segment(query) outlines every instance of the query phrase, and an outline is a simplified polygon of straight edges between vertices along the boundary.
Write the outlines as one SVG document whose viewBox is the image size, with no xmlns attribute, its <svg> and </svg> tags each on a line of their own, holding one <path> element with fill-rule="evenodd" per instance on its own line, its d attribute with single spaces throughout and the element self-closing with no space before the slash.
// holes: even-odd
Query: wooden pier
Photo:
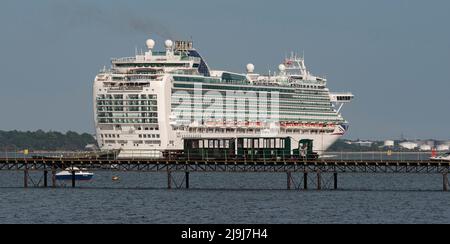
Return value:
<svg viewBox="0 0 450 244">
<path fill-rule="evenodd" d="M 48 174 L 51 173 L 52 186 L 56 188 L 56 174 L 58 170 L 81 168 L 91 171 L 149 172 L 160 173 L 166 173 L 168 177 L 167 188 L 173 188 L 173 173 L 184 173 L 184 188 L 190 188 L 190 173 L 282 173 L 287 175 L 287 189 L 308 189 L 308 179 L 314 178 L 317 190 L 323 189 L 323 174 L 332 174 L 333 189 L 338 189 L 338 175 L 347 173 L 386 174 L 432 174 L 441 175 L 443 179 L 443 190 L 447 192 L 449 187 L 448 176 L 450 169 L 450 162 L 441 161 L 403 160 L 320 160 L 310 161 L 288 160 L 257 160 L 253 161 L 243 160 L 189 160 L 191 161 L 162 159 L 142 160 L 136 159 L 122 160 L 82 159 L 78 158 L 26 159 L 15 158 L 11 159 L 0 159 L 0 171 L 20 171 L 24 173 L 24 187 L 28 187 L 30 172 L 43 172 L 43 187 L 48 187 Z M 299 185 L 294 185 L 294 175 L 301 175 L 304 181 Z M 76 187 L 75 174 L 72 170 L 72 187 Z"/>
</svg>

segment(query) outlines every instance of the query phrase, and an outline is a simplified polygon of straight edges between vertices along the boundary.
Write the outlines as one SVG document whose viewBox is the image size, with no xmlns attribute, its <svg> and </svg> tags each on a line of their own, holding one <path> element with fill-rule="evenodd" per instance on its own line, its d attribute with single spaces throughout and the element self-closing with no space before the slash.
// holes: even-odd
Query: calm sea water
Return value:
<svg viewBox="0 0 450 244">
<path fill-rule="evenodd" d="M 96 172 L 94 182 L 79 184 L 79 188 L 62 187 L 55 189 L 20 188 L 23 184 L 23 173 L 0 171 L 0 223 L 181 223 L 197 223 L 201 224 L 218 223 L 377 223 L 450 223 L 450 193 L 442 191 L 442 176 L 438 175 L 339 174 L 339 190 L 313 191 L 286 190 L 286 174 L 229 174 L 221 173 L 203 174 L 191 173 L 191 190 L 169 190 L 165 189 L 167 183 L 166 174 L 150 173 L 132 173 Z M 331 175 L 324 175 L 325 186 L 330 187 L 332 180 Z M 35 183 L 42 179 L 42 175 L 33 173 L 32 178 Z M 183 179 L 183 174 L 175 174 L 176 179 L 180 184 Z M 122 179 L 118 183 L 110 180 L 114 176 L 118 176 Z M 295 175 L 296 184 L 302 181 L 301 175 Z M 310 187 L 314 189 L 314 179 L 311 178 Z"/>
</svg>

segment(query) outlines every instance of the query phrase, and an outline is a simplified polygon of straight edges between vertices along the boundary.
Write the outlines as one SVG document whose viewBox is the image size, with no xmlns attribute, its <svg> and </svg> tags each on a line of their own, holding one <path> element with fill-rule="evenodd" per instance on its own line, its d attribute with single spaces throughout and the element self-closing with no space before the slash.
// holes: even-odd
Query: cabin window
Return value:
<svg viewBox="0 0 450 244">
<path fill-rule="evenodd" d="M 198 147 L 198 142 L 196 141 L 192 141 L 192 149 L 197 149 Z"/>
<path fill-rule="evenodd" d="M 259 140 L 253 140 L 254 148 L 259 148 Z"/>
</svg>

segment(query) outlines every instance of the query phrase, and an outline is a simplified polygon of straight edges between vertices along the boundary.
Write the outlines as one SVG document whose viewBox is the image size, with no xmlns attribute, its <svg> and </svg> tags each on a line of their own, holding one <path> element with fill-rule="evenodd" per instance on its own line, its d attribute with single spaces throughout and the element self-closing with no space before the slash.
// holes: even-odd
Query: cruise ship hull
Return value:
<svg viewBox="0 0 450 244">
<path fill-rule="evenodd" d="M 343 134 L 297 134 L 281 133 L 276 135 L 276 137 L 292 137 L 291 145 L 297 145 L 300 140 L 305 139 L 309 139 L 313 140 L 313 150 L 322 156 L 337 140 L 343 136 Z M 152 147 L 142 148 L 138 148 L 131 146 L 133 147 L 121 147 L 121 152 L 118 154 L 118 158 L 128 159 L 131 158 L 156 158 L 161 157 L 164 150 L 159 149 Z M 259 136 L 266 137 L 262 135 L 248 134 L 228 134 L 204 133 L 202 134 L 183 134 L 177 141 L 176 145 L 169 150 L 183 150 L 183 138 L 245 138 Z M 111 145 L 105 148 L 109 150 L 117 149 L 117 146 Z M 295 146 L 293 146 L 293 150 Z"/>
<path fill-rule="evenodd" d="M 190 43 L 181 42 L 173 49 L 171 40 L 166 42 L 166 53 L 157 53 L 152 51 L 154 41 L 148 40 L 149 52 L 132 58 L 114 59 L 112 69 L 101 72 L 95 79 L 93 89 L 94 115 L 98 144 L 102 150 L 120 150 L 118 158 L 155 158 L 162 157 L 165 151 L 183 150 L 183 139 L 191 138 L 291 137 L 293 150 L 301 139 L 313 139 L 314 149 L 320 156 L 348 130 L 347 123 L 340 114 L 341 106 L 338 110 L 333 103 L 343 103 L 352 100 L 353 94 L 333 95 L 328 90 L 325 79 L 313 76 L 307 71 L 303 60 L 295 57 L 280 65 L 280 74 L 276 76 L 264 76 L 253 73 L 254 66 L 248 65 L 248 74 L 242 74 L 210 70 L 205 61 Z"/>
<path fill-rule="evenodd" d="M 169 150 L 183 150 L 183 138 L 195 138 L 199 137 L 206 138 L 263 137 L 292 137 L 292 145 L 298 145 L 298 141 L 302 139 L 312 139 L 314 142 L 314 150 L 320 155 L 324 152 L 341 137 L 346 133 L 347 127 L 340 124 L 331 125 L 327 128 L 327 132 L 323 132 L 323 125 L 304 125 L 316 127 L 304 128 L 297 127 L 293 128 L 277 128 L 275 133 L 270 132 L 271 128 L 262 126 L 255 123 L 246 126 L 242 123 L 222 124 L 221 126 L 199 125 L 198 121 L 189 121 L 189 124 L 183 125 L 171 118 L 172 115 L 180 112 L 177 105 L 173 105 L 176 99 L 175 96 L 177 92 L 174 86 L 172 77 L 168 76 L 161 81 L 150 84 L 148 88 L 137 91 L 116 91 L 105 88 L 101 82 L 97 82 L 94 88 L 94 98 L 96 98 L 110 94 L 119 94 L 124 97 L 131 96 L 136 96 L 155 97 L 155 109 L 159 115 L 156 124 L 134 123 L 125 124 L 101 123 L 96 115 L 97 140 L 103 150 L 120 150 L 119 158 L 149 158 L 162 157 L 164 151 Z M 189 113 L 192 120 L 198 116 L 203 118 L 204 114 Z M 237 133 L 235 132 L 242 129 L 245 131 L 251 131 L 251 133 Z M 99 106 L 94 107 L 98 114 Z M 98 98 L 93 101 L 98 104 Z M 194 100 L 197 98 L 192 98 L 189 100 Z M 209 131 L 215 131 L 210 134 Z"/>
</svg>

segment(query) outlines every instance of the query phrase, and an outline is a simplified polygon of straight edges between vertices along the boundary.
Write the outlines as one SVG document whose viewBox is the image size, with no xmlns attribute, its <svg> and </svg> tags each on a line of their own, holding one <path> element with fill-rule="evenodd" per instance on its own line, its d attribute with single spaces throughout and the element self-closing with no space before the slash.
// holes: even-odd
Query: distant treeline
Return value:
<svg viewBox="0 0 450 244">
<path fill-rule="evenodd" d="M 46 132 L 39 130 L 34 132 L 6 131 L 0 131 L 0 150 L 4 149 L 21 150 L 27 149 L 32 150 L 84 150 L 87 144 L 96 144 L 95 138 L 91 135 L 86 133 L 80 134 L 70 131 L 64 134 L 59 132 Z"/>
</svg>

